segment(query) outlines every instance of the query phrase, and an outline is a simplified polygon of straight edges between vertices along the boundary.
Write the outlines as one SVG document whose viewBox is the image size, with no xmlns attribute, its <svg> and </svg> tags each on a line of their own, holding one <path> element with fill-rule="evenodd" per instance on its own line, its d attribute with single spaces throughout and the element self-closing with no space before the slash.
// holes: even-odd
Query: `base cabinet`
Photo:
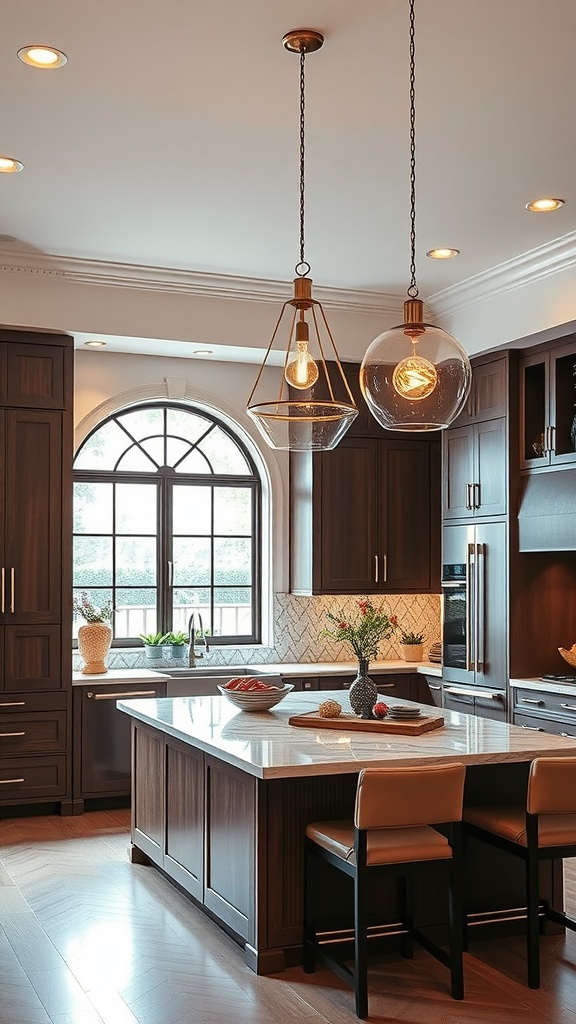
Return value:
<svg viewBox="0 0 576 1024">
<path fill-rule="evenodd" d="M 573 696 L 562 691 L 540 691 L 529 688 L 524 689 L 514 687 L 512 691 L 514 695 L 513 723 L 527 730 L 547 732 L 576 739 L 576 694 Z"/>
</svg>

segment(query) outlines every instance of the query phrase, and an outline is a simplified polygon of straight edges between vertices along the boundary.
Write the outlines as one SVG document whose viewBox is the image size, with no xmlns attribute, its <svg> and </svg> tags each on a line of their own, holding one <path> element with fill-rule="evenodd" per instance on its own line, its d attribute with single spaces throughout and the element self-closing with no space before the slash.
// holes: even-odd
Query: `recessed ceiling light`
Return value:
<svg viewBox="0 0 576 1024">
<path fill-rule="evenodd" d="M 426 254 L 430 258 L 439 260 L 452 258 L 458 255 L 460 251 L 455 248 L 435 248 L 428 251 Z"/>
<path fill-rule="evenodd" d="M 18 50 L 18 56 L 20 60 L 32 67 L 43 69 L 52 69 L 61 67 L 67 63 L 67 56 L 59 50 L 53 47 L 36 44 L 23 47 Z"/>
<path fill-rule="evenodd" d="M 208 349 L 200 349 L 193 351 L 192 355 L 202 357 L 204 357 L 212 355 L 212 350 Z"/>
<path fill-rule="evenodd" d="M 561 207 L 566 202 L 562 199 L 556 198 L 545 197 L 536 199 L 526 204 L 526 209 L 532 212 L 551 212 Z"/>
<path fill-rule="evenodd" d="M 105 347 L 107 342 L 100 340 L 90 340 L 83 343 L 87 347 L 92 347 L 96 348 L 101 347 Z"/>
<path fill-rule="evenodd" d="M 5 156 L 0 156 L 0 173 L 15 173 L 23 170 L 24 166 L 22 162 L 13 158 Z"/>
</svg>

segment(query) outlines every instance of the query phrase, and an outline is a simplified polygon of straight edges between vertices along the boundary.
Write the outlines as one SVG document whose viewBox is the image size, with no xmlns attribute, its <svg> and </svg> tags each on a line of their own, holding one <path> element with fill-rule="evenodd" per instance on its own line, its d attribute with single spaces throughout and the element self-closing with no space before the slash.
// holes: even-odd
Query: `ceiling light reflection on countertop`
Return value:
<svg viewBox="0 0 576 1024">
<path fill-rule="evenodd" d="M 84 342 L 84 347 L 88 347 L 97 348 L 101 348 L 106 346 L 106 342 L 101 340 L 91 340 Z"/>
<path fill-rule="evenodd" d="M 429 258 L 439 260 L 450 259 L 460 254 L 460 250 L 454 248 L 445 247 L 441 248 L 434 248 L 428 251 L 426 254 Z"/>
<path fill-rule="evenodd" d="M 536 199 L 526 204 L 526 209 L 532 212 L 552 212 L 560 208 L 566 202 L 562 199 L 549 197 L 541 197 L 543 198 Z"/>
<path fill-rule="evenodd" d="M 213 354 L 212 349 L 197 349 L 192 352 L 192 355 L 196 357 L 207 357 Z"/>
<path fill-rule="evenodd" d="M 41 69 L 55 69 L 61 67 L 67 63 L 67 56 L 59 50 L 53 47 L 40 44 L 32 44 L 19 49 L 17 55 L 21 61 L 30 66 Z"/>
<path fill-rule="evenodd" d="M 22 162 L 14 158 L 3 155 L 0 158 L 0 173 L 7 173 L 5 174 L 16 173 L 22 171 L 24 167 Z"/>
</svg>

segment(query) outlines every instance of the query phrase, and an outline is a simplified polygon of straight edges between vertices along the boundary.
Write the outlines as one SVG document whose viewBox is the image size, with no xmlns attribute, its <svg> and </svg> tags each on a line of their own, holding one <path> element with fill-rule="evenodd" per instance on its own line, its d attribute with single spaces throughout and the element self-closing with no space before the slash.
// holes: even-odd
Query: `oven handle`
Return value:
<svg viewBox="0 0 576 1024">
<path fill-rule="evenodd" d="M 476 621 L 477 610 L 476 606 L 477 588 L 475 558 L 475 545 L 470 542 L 467 546 L 466 574 L 468 583 L 468 598 L 466 602 L 466 667 L 468 671 L 475 671 L 477 653 L 475 645 L 476 641 Z"/>
<path fill-rule="evenodd" d="M 480 689 L 452 687 L 444 685 L 444 692 L 453 694 L 466 695 L 494 700 L 503 701 L 504 697 L 503 693 L 486 691 Z"/>
</svg>

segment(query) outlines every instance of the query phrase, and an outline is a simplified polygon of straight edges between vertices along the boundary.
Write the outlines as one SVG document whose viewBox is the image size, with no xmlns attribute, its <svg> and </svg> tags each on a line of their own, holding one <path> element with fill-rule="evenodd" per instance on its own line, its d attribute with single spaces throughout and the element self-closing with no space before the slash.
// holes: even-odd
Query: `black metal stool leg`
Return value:
<svg viewBox="0 0 576 1024">
<path fill-rule="evenodd" d="M 401 955 L 405 958 L 413 958 L 413 938 L 412 938 L 414 923 L 414 878 L 406 875 L 401 877 L 400 882 L 402 894 L 403 914 L 403 922 L 407 930 L 402 936 L 401 941 Z"/>
<path fill-rule="evenodd" d="M 355 992 L 356 1014 L 360 1019 L 365 1019 L 368 1015 L 368 953 L 366 897 L 367 889 L 366 872 L 357 870 L 354 879 L 354 913 L 355 943 Z"/>
</svg>

